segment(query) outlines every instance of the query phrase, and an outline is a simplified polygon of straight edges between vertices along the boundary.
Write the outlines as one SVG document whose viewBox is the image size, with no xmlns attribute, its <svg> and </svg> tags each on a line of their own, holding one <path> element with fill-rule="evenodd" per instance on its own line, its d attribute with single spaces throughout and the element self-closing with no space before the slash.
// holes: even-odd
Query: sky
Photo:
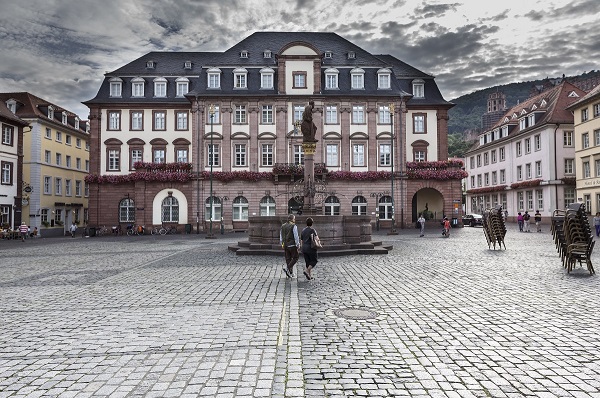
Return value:
<svg viewBox="0 0 600 398">
<path fill-rule="evenodd" d="M 79 115 L 81 119 L 87 119 L 89 111 L 81 102 L 91 99 L 96 95 L 106 72 L 112 71 L 152 51 L 224 51 L 256 31 L 293 31 L 334 32 L 374 54 L 390 54 L 434 77 L 443 95 L 448 100 L 491 86 L 551 77 L 570 76 L 600 69 L 600 31 L 597 27 L 600 0 L 470 0 L 448 1 L 395 0 L 59 0 L 0 0 L 0 92 L 27 91 Z"/>
</svg>

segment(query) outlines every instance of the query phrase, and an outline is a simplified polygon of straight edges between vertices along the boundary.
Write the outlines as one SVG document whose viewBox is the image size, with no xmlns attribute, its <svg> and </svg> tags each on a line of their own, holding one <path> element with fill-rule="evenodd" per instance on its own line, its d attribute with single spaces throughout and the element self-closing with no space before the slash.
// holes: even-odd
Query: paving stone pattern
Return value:
<svg viewBox="0 0 600 398">
<path fill-rule="evenodd" d="M 0 242 L 0 397 L 481 397 L 600 397 L 600 279 L 579 267 L 569 275 L 563 269 L 549 233 L 520 233 L 511 224 L 506 241 L 507 250 L 489 250 L 481 228 L 455 229 L 448 239 L 440 237 L 438 228 L 427 225 L 425 237 L 420 238 L 417 230 L 402 230 L 398 236 L 381 235 L 376 238 L 395 244 L 389 255 L 322 258 L 314 272 L 315 280 L 307 282 L 302 274 L 287 280 L 282 272 L 283 256 L 236 256 L 226 248 L 241 239 L 240 234 L 225 234 L 212 241 L 196 235 L 80 238 L 55 238 Z M 594 253 L 592 259 L 599 269 L 600 255 Z"/>
</svg>

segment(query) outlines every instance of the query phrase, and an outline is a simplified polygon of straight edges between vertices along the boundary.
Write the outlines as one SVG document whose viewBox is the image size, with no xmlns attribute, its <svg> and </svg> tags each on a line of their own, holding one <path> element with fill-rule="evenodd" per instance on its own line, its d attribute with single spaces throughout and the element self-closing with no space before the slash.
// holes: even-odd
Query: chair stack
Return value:
<svg viewBox="0 0 600 398">
<path fill-rule="evenodd" d="M 552 231 L 557 250 L 568 273 L 573 269 L 578 261 L 582 267 L 584 260 L 591 275 L 595 273 L 590 257 L 595 243 L 585 209 L 585 205 L 581 203 L 574 203 L 569 205 L 566 211 L 554 210 L 552 218 Z"/>
<path fill-rule="evenodd" d="M 505 247 L 504 238 L 506 234 L 506 228 L 502 211 L 502 207 L 499 205 L 492 209 L 486 210 L 483 215 L 483 228 L 489 248 L 491 248 L 493 244 L 494 251 L 497 243 L 500 248 Z"/>
</svg>

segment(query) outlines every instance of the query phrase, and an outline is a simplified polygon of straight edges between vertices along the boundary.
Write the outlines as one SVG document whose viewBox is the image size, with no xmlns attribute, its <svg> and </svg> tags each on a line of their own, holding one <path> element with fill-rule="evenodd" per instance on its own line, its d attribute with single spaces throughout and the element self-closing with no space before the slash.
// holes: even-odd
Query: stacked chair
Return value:
<svg viewBox="0 0 600 398">
<path fill-rule="evenodd" d="M 499 205 L 492 209 L 486 210 L 483 215 L 483 229 L 490 249 L 493 244 L 494 251 L 497 243 L 500 250 L 503 245 L 506 250 L 504 240 L 506 233 L 506 228 L 502 211 L 502 207 Z"/>
<path fill-rule="evenodd" d="M 582 267 L 584 260 L 591 275 L 595 273 L 590 257 L 595 243 L 585 209 L 585 205 L 580 203 L 574 203 L 569 205 L 566 211 L 558 210 L 554 211 L 552 217 L 552 226 L 551 228 L 557 250 L 568 273 L 573 269 L 578 261 Z"/>
</svg>

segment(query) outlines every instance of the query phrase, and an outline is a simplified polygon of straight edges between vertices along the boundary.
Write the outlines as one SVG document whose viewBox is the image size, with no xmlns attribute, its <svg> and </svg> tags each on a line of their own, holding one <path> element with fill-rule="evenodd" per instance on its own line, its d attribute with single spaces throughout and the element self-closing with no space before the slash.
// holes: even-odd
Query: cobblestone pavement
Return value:
<svg viewBox="0 0 600 398">
<path fill-rule="evenodd" d="M 398 236 L 379 235 L 374 238 L 394 242 L 394 250 L 389 255 L 322 258 L 314 272 L 316 278 L 308 283 L 302 275 L 287 281 L 282 271 L 283 256 L 235 256 L 226 246 L 246 237 L 229 233 L 211 241 L 196 235 L 82 238 L 58 238 L 0 242 L 0 397 L 489 397 L 600 397 L 600 276 L 591 276 L 581 267 L 567 276 L 548 233 L 520 233 L 511 225 L 504 250 L 489 250 L 481 228 L 454 229 L 449 239 L 440 237 L 440 229 L 428 224 L 425 237 L 419 239 L 417 230 L 402 230 Z M 593 254 L 593 261 L 600 270 L 600 255 Z"/>
</svg>

